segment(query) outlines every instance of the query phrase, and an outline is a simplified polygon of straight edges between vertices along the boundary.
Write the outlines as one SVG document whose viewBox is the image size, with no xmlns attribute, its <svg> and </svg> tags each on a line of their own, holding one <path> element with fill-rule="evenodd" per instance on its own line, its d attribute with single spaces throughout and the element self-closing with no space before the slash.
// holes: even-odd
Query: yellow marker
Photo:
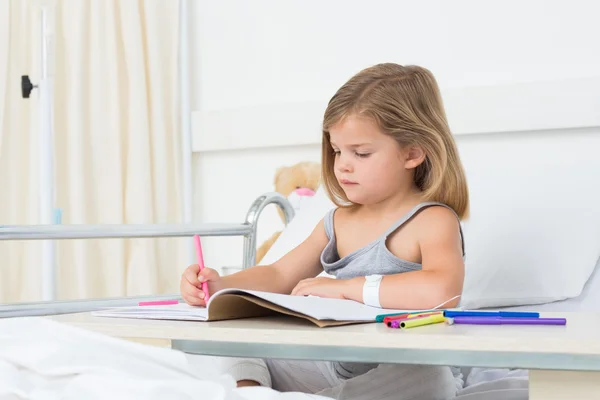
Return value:
<svg viewBox="0 0 600 400">
<path fill-rule="evenodd" d="M 445 321 L 445 318 L 442 312 L 441 314 L 437 314 L 424 317 L 419 317 L 403 320 L 400 324 L 400 328 L 410 328 L 415 327 L 432 324 L 441 323 Z"/>
</svg>

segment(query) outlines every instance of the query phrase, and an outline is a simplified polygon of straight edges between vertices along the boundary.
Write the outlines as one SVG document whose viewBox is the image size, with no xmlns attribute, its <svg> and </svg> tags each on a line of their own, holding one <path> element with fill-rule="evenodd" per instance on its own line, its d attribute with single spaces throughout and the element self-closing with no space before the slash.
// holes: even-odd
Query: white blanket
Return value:
<svg viewBox="0 0 600 400">
<path fill-rule="evenodd" d="M 149 346 L 118 339 L 65 325 L 43 318 L 13 318 L 0 320 L 0 400 L 56 400 L 82 399 L 91 400 L 102 399 L 189 400 L 193 399 L 212 400 L 291 400 L 326 399 L 322 397 L 298 393 L 280 393 L 267 388 L 236 388 L 232 377 L 216 375 L 208 370 L 198 371 L 191 367 L 184 353 L 174 350 Z"/>
</svg>

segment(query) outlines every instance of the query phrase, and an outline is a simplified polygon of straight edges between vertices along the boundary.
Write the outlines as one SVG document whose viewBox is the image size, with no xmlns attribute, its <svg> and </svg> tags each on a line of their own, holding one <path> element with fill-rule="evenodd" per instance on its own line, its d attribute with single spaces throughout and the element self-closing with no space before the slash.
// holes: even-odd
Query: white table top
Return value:
<svg viewBox="0 0 600 400">
<path fill-rule="evenodd" d="M 87 313 L 50 316 L 46 318 L 116 337 L 133 338 L 171 339 L 174 347 L 185 351 L 219 355 L 350 361 L 392 362 L 492 367 L 592 370 L 600 371 L 600 313 L 541 313 L 542 317 L 567 317 L 567 326 L 481 325 L 454 325 L 438 324 L 403 330 L 390 328 L 380 323 L 375 323 L 323 328 L 319 328 L 306 321 L 288 317 L 276 317 L 210 322 L 169 321 L 95 317 Z"/>
</svg>

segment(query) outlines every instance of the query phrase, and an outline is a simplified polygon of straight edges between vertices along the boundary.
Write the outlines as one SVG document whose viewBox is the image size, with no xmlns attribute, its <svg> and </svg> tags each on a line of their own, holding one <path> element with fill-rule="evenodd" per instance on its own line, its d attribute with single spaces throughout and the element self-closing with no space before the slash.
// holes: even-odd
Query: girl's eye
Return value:
<svg viewBox="0 0 600 400">
<path fill-rule="evenodd" d="M 355 153 L 357 157 L 361 158 L 365 158 L 369 156 L 371 154 L 369 153 Z"/>
</svg>

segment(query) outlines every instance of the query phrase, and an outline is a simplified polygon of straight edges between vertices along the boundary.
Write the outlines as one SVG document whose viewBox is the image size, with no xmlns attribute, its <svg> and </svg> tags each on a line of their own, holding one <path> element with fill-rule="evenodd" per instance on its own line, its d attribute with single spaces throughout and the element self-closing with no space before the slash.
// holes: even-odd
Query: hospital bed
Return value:
<svg viewBox="0 0 600 400">
<path fill-rule="evenodd" d="M 231 356 L 425 364 L 461 366 L 466 385 L 455 400 L 516 400 L 535 399 L 594 398 L 589 394 L 600 393 L 600 343 L 597 339 L 600 328 L 600 261 L 587 282 L 581 295 L 573 298 L 544 304 L 507 307 L 502 308 L 534 310 L 568 317 L 567 329 L 551 327 L 527 329 L 467 326 L 455 327 L 450 330 L 443 326 L 424 327 L 407 333 L 388 329 L 379 324 L 356 325 L 325 330 L 283 318 L 255 319 L 209 323 L 146 321 L 92 317 L 90 311 L 111 307 L 136 304 L 142 300 L 180 296 L 153 296 L 57 302 L 45 302 L 0 306 L 0 316 L 7 317 L 39 316 L 64 325 L 120 339 L 169 340 L 173 349 L 189 354 Z M 153 226 L 91 226 L 13 227 L 0 229 L 2 239 L 25 240 L 130 237 L 159 237 L 201 235 L 243 235 L 245 239 L 243 266 L 248 267 L 254 263 L 256 224 L 261 211 L 267 204 L 275 203 L 286 212 L 286 229 L 264 261 L 279 257 L 278 253 L 286 251 L 307 232 L 316 217 L 332 206 L 319 189 L 310 208 L 296 215 L 285 198 L 277 194 L 264 194 L 251 205 L 245 223 L 239 225 Z"/>
<path fill-rule="evenodd" d="M 463 327 L 442 331 L 442 327 L 423 327 L 410 332 L 392 332 L 374 324 L 325 330 L 273 320 L 264 325 L 248 321 L 232 321 L 216 323 L 167 323 L 159 321 L 130 321 L 92 318 L 89 311 L 100 308 L 136 304 L 141 298 L 113 299 L 0 306 L 0 316 L 36 316 L 31 324 L 53 321 L 88 332 L 101 333 L 102 337 L 171 339 L 172 346 L 185 352 L 225 355 L 409 362 L 461 366 L 466 384 L 456 400 L 594 399 L 600 397 L 600 341 L 600 271 L 600 216 L 597 185 L 600 168 L 600 136 L 596 128 L 578 128 L 518 135 L 511 133 L 458 139 L 472 195 L 471 216 L 465 223 L 467 273 L 462 305 L 467 308 L 524 309 L 559 314 L 568 318 L 566 328 Z M 137 237 L 205 235 L 241 235 L 245 236 L 243 268 L 254 264 L 255 223 L 262 205 L 271 195 L 254 202 L 245 224 L 162 227 L 94 227 L 69 233 L 70 226 L 0 228 L 0 239 L 62 239 L 92 237 Z M 266 264 L 280 257 L 303 240 L 332 205 L 320 189 L 307 206 L 295 214 L 289 213 L 286 227 L 261 262 Z M 285 208 L 287 204 L 283 198 L 273 202 Z M 526 165 L 515 163 L 514 159 L 527 160 Z M 157 349 L 144 348 L 143 353 L 150 354 Z"/>
</svg>

